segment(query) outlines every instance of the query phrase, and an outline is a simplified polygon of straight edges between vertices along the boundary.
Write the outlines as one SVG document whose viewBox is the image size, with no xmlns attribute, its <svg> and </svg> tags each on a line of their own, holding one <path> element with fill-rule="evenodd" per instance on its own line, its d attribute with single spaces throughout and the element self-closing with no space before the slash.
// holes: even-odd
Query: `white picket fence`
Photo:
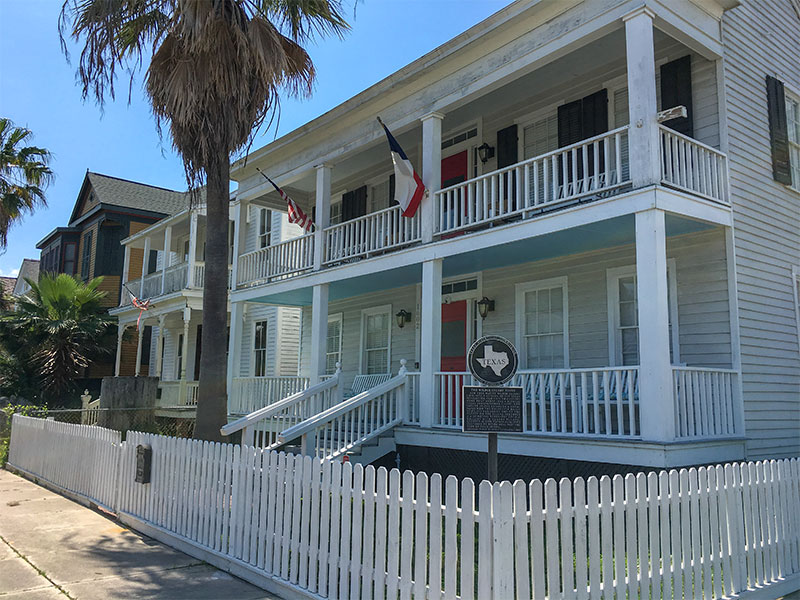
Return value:
<svg viewBox="0 0 800 600">
<path fill-rule="evenodd" d="M 746 597 L 746 591 L 774 585 L 775 597 L 800 587 L 800 463 L 797 459 L 694 468 L 635 475 L 491 484 L 431 476 L 270 452 L 262 449 L 129 432 L 124 443 L 117 433 L 94 427 L 57 423 L 14 415 L 9 464 L 54 485 L 92 499 L 206 552 L 223 563 L 285 583 L 293 592 L 310 598 L 421 599 L 712 598 Z M 153 447 L 152 481 L 145 485 L 134 482 L 136 448 L 141 443 Z"/>
</svg>

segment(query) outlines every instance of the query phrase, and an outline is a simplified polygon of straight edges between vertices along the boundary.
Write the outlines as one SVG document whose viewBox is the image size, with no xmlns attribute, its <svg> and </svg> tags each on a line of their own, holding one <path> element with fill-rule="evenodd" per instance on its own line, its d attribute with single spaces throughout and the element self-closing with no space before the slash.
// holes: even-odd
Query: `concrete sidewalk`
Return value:
<svg viewBox="0 0 800 600">
<path fill-rule="evenodd" d="M 200 599 L 278 599 L 268 593 L 205 563 L 119 525 L 115 520 L 63 497 L 0 468 L 0 599 L 24 598 L 28 600 L 71 598 L 77 600 L 121 598 Z"/>
</svg>

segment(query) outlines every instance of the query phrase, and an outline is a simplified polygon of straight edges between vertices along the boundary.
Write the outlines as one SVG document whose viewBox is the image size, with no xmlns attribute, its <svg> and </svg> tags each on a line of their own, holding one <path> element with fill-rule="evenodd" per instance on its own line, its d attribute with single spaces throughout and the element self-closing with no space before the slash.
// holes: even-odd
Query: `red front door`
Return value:
<svg viewBox="0 0 800 600">
<path fill-rule="evenodd" d="M 442 305 L 441 354 L 441 372 L 451 371 L 462 372 L 466 370 L 467 339 L 467 301 L 463 300 Z M 443 376 L 443 384 L 441 388 L 440 408 L 444 424 L 457 425 L 460 420 L 462 388 L 465 382 L 462 374 L 461 375 Z"/>
</svg>

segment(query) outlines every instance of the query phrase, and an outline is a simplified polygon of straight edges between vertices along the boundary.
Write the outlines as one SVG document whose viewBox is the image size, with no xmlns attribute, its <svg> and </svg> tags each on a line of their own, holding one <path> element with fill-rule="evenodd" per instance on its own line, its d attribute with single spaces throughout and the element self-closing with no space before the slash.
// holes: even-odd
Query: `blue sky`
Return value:
<svg viewBox="0 0 800 600">
<path fill-rule="evenodd" d="M 0 256 L 0 275 L 15 274 L 23 258 L 40 258 L 35 244 L 57 226 L 65 226 L 87 169 L 97 172 L 174 189 L 185 189 L 183 170 L 167 136 L 160 141 L 139 79 L 129 106 L 125 91 L 101 110 L 91 101 L 82 102 L 80 89 L 75 82 L 75 60 L 78 48 L 72 48 L 73 64 L 68 65 L 58 45 L 57 18 L 62 0 L 0 0 L 0 114 L 35 132 L 34 143 L 47 148 L 55 155 L 52 166 L 57 179 L 47 192 L 48 207 L 37 211 L 11 230 L 7 251 Z M 300 101 L 283 100 L 278 136 L 288 132 L 323 113 L 499 10 L 509 0 L 362 0 L 353 16 L 352 1 L 347 9 L 353 29 L 343 41 L 329 39 L 308 47 L 318 71 L 316 90 L 312 99 Z M 255 149 L 275 138 L 275 128 L 256 138 Z"/>
</svg>

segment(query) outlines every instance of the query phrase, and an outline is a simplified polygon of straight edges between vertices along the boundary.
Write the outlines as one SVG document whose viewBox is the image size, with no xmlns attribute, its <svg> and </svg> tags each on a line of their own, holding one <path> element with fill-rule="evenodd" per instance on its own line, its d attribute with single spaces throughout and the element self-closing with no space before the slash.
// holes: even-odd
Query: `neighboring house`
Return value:
<svg viewBox="0 0 800 600">
<path fill-rule="evenodd" d="M 130 330 L 137 341 L 133 373 L 160 377 L 159 408 L 194 410 L 197 399 L 201 349 L 205 243 L 206 235 L 206 210 L 202 194 L 198 202 L 122 240 L 125 255 L 123 275 L 123 293 L 118 307 L 109 311 L 119 319 L 118 346 L 122 345 L 126 330 Z M 299 310 L 265 306 L 254 310 L 244 318 L 249 322 L 256 318 L 253 331 L 265 351 L 259 355 L 256 371 L 259 376 L 296 376 L 298 370 Z M 268 243 L 270 235 L 280 236 L 280 215 L 276 213 L 266 226 Z M 140 309 L 132 305 L 132 295 L 151 304 L 143 313 L 137 331 Z M 254 221 L 262 223 L 267 211 L 253 207 Z M 232 245 L 236 235 L 232 219 L 230 223 L 231 261 L 233 256 Z M 119 360 L 116 367 L 117 376 L 123 371 Z"/>
<path fill-rule="evenodd" d="M 28 280 L 37 282 L 39 278 L 40 266 L 40 261 L 33 259 L 23 259 L 11 294 L 15 304 L 17 299 L 27 294 L 31 289 Z"/>
<path fill-rule="evenodd" d="M 0 299 L 3 299 L 0 303 L 0 308 L 4 307 L 9 310 L 13 310 L 14 306 L 13 293 L 17 280 L 17 277 L 0 277 Z"/>
<path fill-rule="evenodd" d="M 515 342 L 522 364 L 514 383 L 524 388 L 523 433 L 500 435 L 500 454 L 655 467 L 800 455 L 800 310 L 798 304 L 800 245 L 800 18 L 793 0 L 737 2 L 733 0 L 632 0 L 540 2 L 520 0 L 315 120 L 236 162 L 231 175 L 239 182 L 236 221 L 250 223 L 247 236 L 235 241 L 230 364 L 245 373 L 261 351 L 241 316 L 266 303 L 303 309 L 299 387 L 324 380 L 340 361 L 339 398 L 384 383 L 329 412 L 283 421 L 293 426 L 279 442 L 303 435 L 305 448 L 336 457 L 382 437 L 378 456 L 395 448 L 415 467 L 472 461 L 486 450 L 486 436 L 461 432 L 461 398 L 468 347 L 481 335 L 498 334 Z M 256 169 L 269 173 L 316 222 L 316 232 L 254 247 L 253 206 L 287 209 Z M 415 218 L 404 218 L 392 200 L 393 170 L 378 114 L 388 123 L 429 189 Z M 263 388 L 258 394 L 238 383 L 260 405 L 274 403 L 281 395 Z M 410 397 L 410 407 L 396 412 L 393 398 Z M 281 423 L 259 422 L 262 431 L 284 430 Z M 395 379 L 404 358 L 410 377 Z M 683 106 L 687 116 L 658 113 Z"/>
<path fill-rule="evenodd" d="M 41 272 L 66 273 L 85 281 L 101 275 L 105 278 L 99 288 L 109 293 L 104 300 L 104 306 L 114 307 L 119 305 L 124 258 L 122 240 L 148 227 L 162 218 L 187 206 L 188 200 L 185 193 L 152 186 L 87 171 L 67 226 L 57 228 L 36 245 L 41 251 Z M 116 358 L 113 354 L 106 358 L 95 362 L 88 368 L 87 379 L 113 375 Z M 133 375 L 136 347 L 136 340 L 127 340 L 120 349 L 119 359 L 123 365 L 123 374 Z M 133 254 L 131 276 L 138 277 L 142 262 L 142 250 L 135 250 Z"/>
</svg>

